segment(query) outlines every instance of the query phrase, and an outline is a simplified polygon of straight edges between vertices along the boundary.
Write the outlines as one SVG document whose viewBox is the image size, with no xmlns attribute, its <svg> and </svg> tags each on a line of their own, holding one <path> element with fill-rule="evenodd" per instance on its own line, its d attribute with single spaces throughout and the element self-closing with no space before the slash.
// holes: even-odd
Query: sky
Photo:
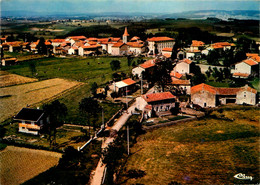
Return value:
<svg viewBox="0 0 260 185">
<path fill-rule="evenodd" d="M 1 11 L 12 11 L 17 10 L 22 11 L 51 12 L 83 13 L 91 13 L 114 12 L 127 12 L 157 13 L 174 13 L 186 11 L 199 10 L 259 10 L 260 1 L 256 0 L 255 1 L 251 0 L 250 1 L 246 0 L 241 1 L 233 0 L 171 0 L 1 0 Z"/>
</svg>

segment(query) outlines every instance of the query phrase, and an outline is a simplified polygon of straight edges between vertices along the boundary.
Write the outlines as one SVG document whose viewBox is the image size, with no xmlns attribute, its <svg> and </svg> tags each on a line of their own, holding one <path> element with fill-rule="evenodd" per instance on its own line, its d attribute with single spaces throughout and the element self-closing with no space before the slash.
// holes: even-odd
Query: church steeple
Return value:
<svg viewBox="0 0 260 185">
<path fill-rule="evenodd" d="M 127 36 L 129 36 L 128 32 L 127 31 L 127 27 L 125 27 L 125 30 L 123 36 L 123 43 L 127 43 Z"/>
</svg>

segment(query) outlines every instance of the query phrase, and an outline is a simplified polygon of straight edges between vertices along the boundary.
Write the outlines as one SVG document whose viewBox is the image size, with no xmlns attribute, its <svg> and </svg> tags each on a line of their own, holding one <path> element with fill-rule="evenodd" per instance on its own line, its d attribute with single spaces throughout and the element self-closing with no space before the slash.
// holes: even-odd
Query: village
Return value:
<svg viewBox="0 0 260 185">
<path fill-rule="evenodd" d="M 2 77 L 9 75 L 11 70 L 15 70 L 24 65 L 30 69 L 29 76 L 36 81 L 28 82 L 17 82 L 1 86 L 2 91 L 0 95 L 4 102 L 2 108 L 7 112 L 1 120 L 8 128 L 12 128 L 12 134 L 3 136 L 2 141 L 10 144 L 26 146 L 35 141 L 40 142 L 41 138 L 46 139 L 45 144 L 39 144 L 43 149 L 64 150 L 68 146 L 72 146 L 78 151 L 82 152 L 88 149 L 90 144 L 103 140 L 97 146 L 103 150 L 113 143 L 118 134 L 130 120 L 135 119 L 136 123 L 144 130 L 153 129 L 187 121 L 196 120 L 208 115 L 210 111 L 214 111 L 226 105 L 231 109 L 238 106 L 253 107 L 259 107 L 259 69 L 260 57 L 258 53 L 245 52 L 235 38 L 230 42 L 224 41 L 207 43 L 197 40 L 192 40 L 188 47 L 179 40 L 165 36 L 156 36 L 142 40 L 136 35 L 129 35 L 128 30 L 125 26 L 121 37 L 109 37 L 97 38 L 80 35 L 67 37 L 62 39 L 49 39 L 39 38 L 36 42 L 16 41 L 8 41 L 8 37 L 1 37 L 1 59 Z M 23 92 L 19 87 L 51 80 L 58 80 L 55 78 L 46 78 L 41 82 L 39 66 L 30 61 L 38 60 L 33 56 L 40 56 L 39 60 L 65 60 L 72 63 L 76 60 L 84 62 L 83 67 L 93 65 L 97 68 L 101 68 L 104 63 L 102 60 L 106 60 L 107 68 L 111 68 L 112 77 L 98 71 L 92 76 L 101 77 L 100 83 L 93 82 L 87 92 L 90 96 L 80 96 L 81 101 L 75 103 L 82 119 L 88 123 L 80 124 L 73 120 L 63 119 L 70 111 L 62 101 L 63 94 L 70 97 L 70 91 L 75 91 L 88 83 L 88 78 L 68 79 L 66 78 L 56 84 L 60 91 L 52 96 L 45 88 L 51 87 L 52 82 L 48 85 L 29 90 Z M 76 135 L 80 142 L 71 142 L 70 138 L 64 142 L 59 143 L 57 133 L 62 134 L 62 130 L 76 130 L 82 130 L 81 136 Z M 102 184 L 106 167 L 96 159 L 97 168 L 90 184 Z M 15 96 L 24 97 L 19 92 L 29 95 L 19 106 L 14 103 L 17 99 L 10 100 Z M 17 57 L 9 57 L 13 53 L 26 54 L 28 60 L 21 60 Z M 55 67 L 55 73 L 59 74 L 64 68 L 61 61 L 59 67 Z M 17 87 L 17 95 L 8 91 L 9 87 Z M 110 107 L 117 106 L 113 112 L 108 113 L 104 106 Z M 42 70 L 45 76 L 50 72 Z M 125 65 L 124 70 L 120 71 L 122 65 Z M 79 68 L 75 73 L 82 73 Z M 43 94 L 41 99 L 35 98 Z M 37 91 L 34 95 L 30 91 Z M 104 113 L 107 117 L 104 121 Z M 3 72 L 8 71 L 8 75 Z"/>
</svg>

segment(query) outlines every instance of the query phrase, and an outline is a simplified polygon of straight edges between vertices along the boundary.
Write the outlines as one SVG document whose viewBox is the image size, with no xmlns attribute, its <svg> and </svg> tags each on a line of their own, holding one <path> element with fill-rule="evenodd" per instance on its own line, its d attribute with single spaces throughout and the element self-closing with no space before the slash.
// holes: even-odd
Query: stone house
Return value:
<svg viewBox="0 0 260 185">
<path fill-rule="evenodd" d="M 214 87 L 203 83 L 198 85 L 191 87 L 191 99 L 192 103 L 199 105 L 202 107 L 215 107 L 222 104 L 233 103 L 239 104 L 243 104 L 245 103 L 251 105 L 255 105 L 256 103 L 256 97 L 257 91 L 247 85 L 243 87 L 237 88 L 230 88 Z"/>
<path fill-rule="evenodd" d="M 135 76 L 137 75 L 139 79 L 140 77 L 141 79 L 142 73 L 146 71 L 147 72 L 152 72 L 152 71 L 155 66 L 155 60 L 151 59 L 153 60 L 149 60 L 145 62 L 144 63 L 139 65 L 139 66 L 132 69 L 132 73 L 134 77 Z"/>
<path fill-rule="evenodd" d="M 57 47 L 61 45 L 62 43 L 66 42 L 65 39 L 51 39 L 50 41 L 53 47 Z"/>
<path fill-rule="evenodd" d="M 96 51 L 102 52 L 102 46 L 98 44 L 97 45 L 83 46 L 79 47 L 78 50 L 78 54 L 81 56 L 92 55 L 96 53 Z"/>
<path fill-rule="evenodd" d="M 127 44 L 129 48 L 128 51 L 129 54 L 137 55 L 141 54 L 145 52 L 145 48 L 144 45 L 137 42 L 128 42 Z"/>
<path fill-rule="evenodd" d="M 19 132 L 31 134 L 35 135 L 39 135 L 42 130 L 49 120 L 47 116 L 45 115 L 44 111 L 39 109 L 24 108 L 14 117 L 14 121 L 17 122 L 19 122 Z"/>
<path fill-rule="evenodd" d="M 113 44 L 113 46 L 111 48 L 112 51 L 111 52 L 112 55 L 117 56 L 127 55 L 128 53 L 128 46 L 127 44 L 122 42 L 120 42 Z"/>
<path fill-rule="evenodd" d="M 175 96 L 169 92 L 162 92 L 158 93 L 155 93 L 142 95 L 141 97 L 136 98 L 136 104 L 138 109 L 143 111 L 144 118 L 146 119 L 150 117 L 151 117 L 153 112 L 158 116 L 163 115 L 167 115 L 171 114 L 170 110 L 176 106 L 176 96 Z"/>
<path fill-rule="evenodd" d="M 147 41 L 148 42 L 149 54 L 153 54 L 154 56 L 156 48 L 158 52 L 158 54 L 161 54 L 163 49 L 166 48 L 173 48 L 174 43 L 175 45 L 175 40 L 174 38 L 164 37 L 151 37 L 153 38 L 148 38 Z"/>
<path fill-rule="evenodd" d="M 184 60 L 181 60 L 178 62 L 177 63 L 175 67 L 174 66 L 174 71 L 179 73 L 182 74 L 182 75 L 187 73 L 187 74 L 191 73 L 191 67 L 193 62 L 191 60 L 187 59 L 182 59 Z"/>
</svg>

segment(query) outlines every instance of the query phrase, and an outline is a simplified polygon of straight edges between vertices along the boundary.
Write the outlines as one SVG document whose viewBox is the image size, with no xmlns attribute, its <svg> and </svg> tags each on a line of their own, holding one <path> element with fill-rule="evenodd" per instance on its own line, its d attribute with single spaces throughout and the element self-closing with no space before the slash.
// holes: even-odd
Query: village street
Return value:
<svg viewBox="0 0 260 185">
<path fill-rule="evenodd" d="M 112 128 L 110 129 L 114 130 L 119 131 L 124 125 L 127 121 L 132 115 L 132 113 L 135 109 L 136 105 L 136 102 L 128 108 L 126 112 L 124 112 L 116 122 Z M 91 181 L 91 185 L 98 185 L 102 184 L 103 175 L 105 170 L 105 165 L 102 164 L 102 160 L 101 158 L 98 164 L 94 174 Z M 102 149 L 107 148 L 109 144 L 113 142 L 115 138 L 111 137 L 107 137 L 109 138 L 106 138 L 104 143 L 102 145 Z"/>
</svg>

